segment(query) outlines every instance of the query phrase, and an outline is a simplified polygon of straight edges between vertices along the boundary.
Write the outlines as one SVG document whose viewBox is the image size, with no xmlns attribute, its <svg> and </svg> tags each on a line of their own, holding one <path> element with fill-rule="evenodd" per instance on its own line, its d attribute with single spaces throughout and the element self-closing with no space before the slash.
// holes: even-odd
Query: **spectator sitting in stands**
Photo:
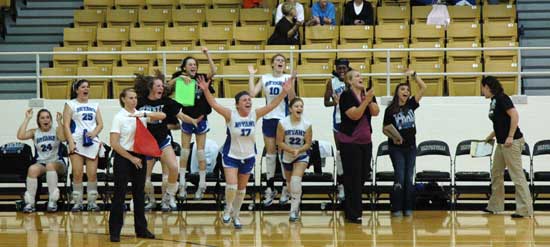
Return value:
<svg viewBox="0 0 550 247">
<path fill-rule="evenodd" d="M 334 4 L 332 3 L 327 0 L 319 0 L 318 2 L 313 4 L 312 7 L 312 18 L 307 24 L 308 26 L 321 25 L 336 25 L 336 19 L 335 21 L 336 12 Z"/>
<path fill-rule="evenodd" d="M 285 2 L 278 5 L 276 12 L 275 20 L 275 24 L 277 24 L 285 15 L 282 10 L 282 8 L 283 4 L 287 3 L 291 3 L 295 8 L 296 13 L 296 17 L 298 21 L 303 23 L 304 21 L 304 8 L 302 4 L 297 2 L 295 1 L 297 0 L 286 0 Z"/>
<path fill-rule="evenodd" d="M 268 40 L 268 45 L 299 45 L 299 28 L 303 23 L 296 19 L 297 12 L 294 4 L 290 1 L 284 3 L 281 9 L 284 16 L 280 21 L 276 24 L 274 32 Z"/>
<path fill-rule="evenodd" d="M 343 18 L 343 25 L 374 25 L 374 19 L 373 8 L 369 1 L 363 0 L 354 0 L 345 4 L 345 8 Z"/>
</svg>

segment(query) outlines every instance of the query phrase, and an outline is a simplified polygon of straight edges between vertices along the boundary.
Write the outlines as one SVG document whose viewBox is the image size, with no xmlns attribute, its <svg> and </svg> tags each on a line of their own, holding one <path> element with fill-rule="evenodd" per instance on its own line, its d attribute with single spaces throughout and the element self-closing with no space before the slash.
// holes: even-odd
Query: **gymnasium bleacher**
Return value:
<svg viewBox="0 0 550 247">
<path fill-rule="evenodd" d="M 74 28 L 65 28 L 63 46 L 55 51 L 164 51 L 197 50 L 204 45 L 211 50 L 259 50 L 288 49 L 289 46 L 266 46 L 266 41 L 274 29 L 272 17 L 276 7 L 276 1 L 267 1 L 268 8 L 241 9 L 239 0 L 111 0 L 103 1 L 85 0 L 83 9 L 75 11 Z M 302 45 L 292 49 L 421 48 L 516 47 L 518 38 L 514 0 L 507 0 L 497 5 L 489 5 L 486 1 L 475 6 L 449 6 L 451 23 L 448 27 L 426 24 L 427 16 L 432 6 L 411 6 L 410 1 L 381 0 L 372 2 L 377 22 L 376 26 L 306 26 L 301 29 Z M 421 73 L 462 72 L 517 72 L 518 54 L 512 50 L 471 51 L 408 51 L 390 52 L 391 72 L 400 72 L 409 65 Z M 300 78 L 296 87 L 299 97 L 321 97 L 324 92 L 324 83 L 332 70 L 334 59 L 343 57 L 350 59 L 353 67 L 364 73 L 386 73 L 387 52 L 358 52 L 294 53 L 295 68 L 302 74 L 324 74 L 328 76 Z M 63 74 L 70 75 L 114 75 L 136 71 L 147 73 L 163 67 L 162 55 L 144 54 L 118 55 L 91 54 L 87 55 L 54 55 L 53 68 L 42 68 L 44 74 L 63 67 Z M 236 74 L 234 69 L 247 75 L 247 70 L 237 69 L 241 64 L 253 64 L 261 68 L 269 65 L 270 54 L 213 54 L 218 70 L 218 76 L 215 80 L 219 97 L 231 97 L 246 84 L 246 79 L 224 78 L 225 74 Z M 428 87 L 427 94 L 431 96 L 478 96 L 481 75 L 425 76 Z M 120 88 L 118 79 L 104 79 L 95 84 L 104 88 L 91 95 L 95 98 L 112 98 Z M 70 85 L 55 79 L 42 80 L 42 93 L 47 98 L 68 98 L 56 90 Z M 169 76 L 178 69 L 180 62 L 187 54 L 167 54 L 166 72 Z M 509 95 L 517 94 L 517 76 L 498 76 Z M 386 91 L 386 76 L 372 75 L 370 79 L 379 94 Z M 304 6 L 306 21 L 311 15 L 311 4 L 317 0 L 299 0 Z M 341 23 L 344 1 L 334 1 L 337 11 L 337 23 Z M 406 81 L 403 77 L 391 76 L 391 85 Z M 207 62 L 200 54 L 196 54 L 203 70 Z"/>
</svg>

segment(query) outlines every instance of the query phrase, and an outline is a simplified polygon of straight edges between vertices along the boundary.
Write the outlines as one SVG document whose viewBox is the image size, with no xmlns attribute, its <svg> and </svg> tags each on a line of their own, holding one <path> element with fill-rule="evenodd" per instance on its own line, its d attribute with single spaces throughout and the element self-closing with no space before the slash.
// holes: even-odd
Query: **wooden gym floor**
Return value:
<svg viewBox="0 0 550 247">
<path fill-rule="evenodd" d="M 27 214 L 16 212 L 0 212 L 0 246 L 43 246 L 50 247 L 83 246 L 92 247 L 125 246 L 153 247 L 160 246 L 252 246 L 292 247 L 297 246 L 441 246 L 550 246 L 550 212 L 538 211 L 533 219 L 512 219 L 509 215 L 513 212 L 497 215 L 487 215 L 477 211 L 460 211 L 456 212 L 438 211 L 416 211 L 413 217 L 399 218 L 391 218 L 388 211 L 365 211 L 362 225 L 345 223 L 341 212 L 323 211 L 303 211 L 301 223 L 288 223 L 288 213 L 279 211 L 263 212 L 256 211 L 248 212 L 244 211 L 241 217 L 244 229 L 234 230 L 232 225 L 223 225 L 220 212 L 178 212 L 170 213 L 154 212 L 147 215 L 150 230 L 154 232 L 158 239 L 154 240 L 136 239 L 133 234 L 133 220 L 132 213 L 127 214 L 125 226 L 122 233 L 121 243 L 110 243 L 108 232 L 108 212 L 90 213 L 75 213 L 63 212 L 52 214 L 39 213 Z"/>
</svg>

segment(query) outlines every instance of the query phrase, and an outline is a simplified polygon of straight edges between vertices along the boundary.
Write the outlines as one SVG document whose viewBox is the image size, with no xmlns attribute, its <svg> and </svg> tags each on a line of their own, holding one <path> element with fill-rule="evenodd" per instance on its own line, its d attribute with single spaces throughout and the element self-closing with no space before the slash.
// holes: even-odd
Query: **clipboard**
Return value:
<svg viewBox="0 0 550 247">
<path fill-rule="evenodd" d="M 181 78 L 177 78 L 175 82 L 175 99 L 176 101 L 184 106 L 194 106 L 195 100 L 196 81 L 197 80 L 193 79 L 189 83 L 185 83 L 183 79 Z"/>
<path fill-rule="evenodd" d="M 398 131 L 393 125 L 394 124 L 390 124 L 385 126 L 384 125 L 383 130 L 384 134 L 388 136 L 390 138 L 395 140 L 395 139 L 399 140 L 403 140 L 402 136 L 401 135 Z"/>
<path fill-rule="evenodd" d="M 483 140 L 479 140 L 477 141 L 472 141 L 471 144 L 470 149 L 470 153 L 471 157 L 476 158 L 483 157 L 487 157 L 492 155 L 494 147 L 494 140 L 490 142 L 486 142 Z"/>
</svg>

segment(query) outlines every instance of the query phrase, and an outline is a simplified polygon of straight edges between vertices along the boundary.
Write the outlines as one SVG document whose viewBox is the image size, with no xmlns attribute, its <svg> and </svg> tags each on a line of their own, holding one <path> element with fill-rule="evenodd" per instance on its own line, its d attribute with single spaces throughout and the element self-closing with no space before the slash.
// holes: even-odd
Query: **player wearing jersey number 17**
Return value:
<svg viewBox="0 0 550 247">
<path fill-rule="evenodd" d="M 255 146 L 255 137 L 256 121 L 274 109 L 285 97 L 292 89 L 291 81 L 295 78 L 289 78 L 282 86 L 283 92 L 277 97 L 265 106 L 252 110 L 252 102 L 250 94 L 245 91 L 240 92 L 235 96 L 236 110 L 231 110 L 218 104 L 213 96 L 207 89 L 210 82 L 205 81 L 204 77 L 198 77 L 199 86 L 205 93 L 205 97 L 212 108 L 218 113 L 223 116 L 227 125 L 227 138 L 222 150 L 223 163 L 226 182 L 225 195 L 226 201 L 226 205 L 223 216 L 223 223 L 229 223 L 233 219 L 234 228 L 239 229 L 242 227 L 239 217 L 240 209 L 246 193 L 246 187 L 251 173 L 254 167 L 256 151 Z"/>
</svg>

